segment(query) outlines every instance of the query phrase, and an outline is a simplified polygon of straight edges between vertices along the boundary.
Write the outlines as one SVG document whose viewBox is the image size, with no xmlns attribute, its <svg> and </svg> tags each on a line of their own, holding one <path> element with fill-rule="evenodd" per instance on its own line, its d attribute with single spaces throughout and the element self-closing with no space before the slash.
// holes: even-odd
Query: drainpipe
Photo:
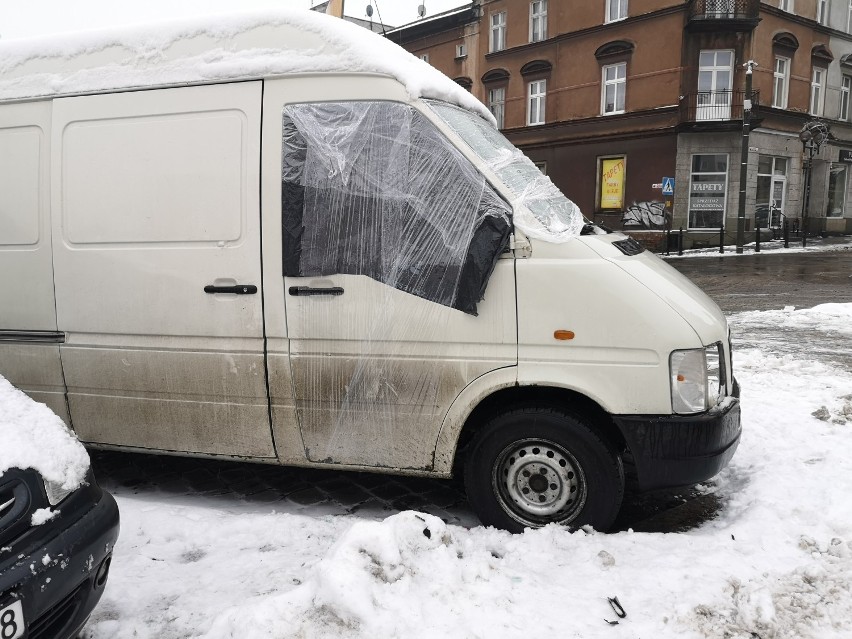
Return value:
<svg viewBox="0 0 852 639">
<path fill-rule="evenodd" d="M 752 59 L 743 64 L 746 70 L 746 76 L 743 106 L 743 126 L 741 156 L 740 185 L 736 241 L 736 253 L 743 253 L 745 230 L 745 213 L 748 158 L 750 128 L 752 87 L 752 80 L 753 68 L 758 65 Z"/>
</svg>

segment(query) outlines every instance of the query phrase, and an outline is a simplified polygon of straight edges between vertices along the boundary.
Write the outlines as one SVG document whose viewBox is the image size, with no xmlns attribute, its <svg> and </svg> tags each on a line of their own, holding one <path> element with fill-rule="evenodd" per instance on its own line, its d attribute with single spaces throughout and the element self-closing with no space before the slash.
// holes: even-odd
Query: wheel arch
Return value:
<svg viewBox="0 0 852 639">
<path fill-rule="evenodd" d="M 502 379 L 495 385 L 489 384 L 486 390 L 478 391 L 471 389 L 481 378 L 464 390 L 451 408 L 439 434 L 436 450 L 434 470 L 442 474 L 455 473 L 463 463 L 465 450 L 480 429 L 499 413 L 524 405 L 547 406 L 569 411 L 587 419 L 589 426 L 605 440 L 618 454 L 626 449 L 626 442 L 621 432 L 609 415 L 597 402 L 577 390 L 565 387 L 536 385 L 519 385 L 515 379 L 509 380 L 504 373 L 509 369 L 500 369 L 482 377 L 489 377 L 503 371 Z M 465 398 L 469 388 L 473 391 Z M 466 410 L 459 410 L 463 405 Z"/>
</svg>

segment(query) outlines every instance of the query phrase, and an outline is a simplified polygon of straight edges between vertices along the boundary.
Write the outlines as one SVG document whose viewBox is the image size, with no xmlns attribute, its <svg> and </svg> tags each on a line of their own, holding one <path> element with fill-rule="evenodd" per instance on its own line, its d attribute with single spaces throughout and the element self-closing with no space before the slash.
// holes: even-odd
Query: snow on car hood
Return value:
<svg viewBox="0 0 852 639">
<path fill-rule="evenodd" d="M 81 485 L 89 467 L 89 457 L 84 447 L 56 414 L 43 404 L 34 401 L 0 375 L 0 476 L 11 468 L 33 469 L 40 473 L 46 480 L 60 484 L 64 489 L 72 490 Z"/>
</svg>

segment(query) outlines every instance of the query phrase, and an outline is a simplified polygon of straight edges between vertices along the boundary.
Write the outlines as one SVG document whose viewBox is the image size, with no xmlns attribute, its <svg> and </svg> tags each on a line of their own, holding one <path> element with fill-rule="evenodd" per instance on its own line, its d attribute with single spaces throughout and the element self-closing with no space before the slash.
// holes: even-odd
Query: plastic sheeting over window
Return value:
<svg viewBox="0 0 852 639">
<path fill-rule="evenodd" d="M 579 208 L 560 191 L 547 176 L 543 175 L 530 159 L 514 146 L 498 131 L 483 119 L 468 111 L 442 102 L 428 101 L 429 105 L 448 126 L 455 131 L 494 172 L 517 199 L 514 203 L 518 205 L 514 214 L 513 224 L 529 237 L 557 243 L 565 242 L 580 234 L 585 221 Z"/>
<path fill-rule="evenodd" d="M 344 102 L 288 105 L 283 112 L 282 198 L 285 276 L 310 277 L 338 274 L 361 274 L 411 294 L 475 315 L 477 302 L 482 299 L 495 262 L 506 247 L 511 231 L 511 210 L 466 158 L 425 118 L 409 105 L 391 102 Z"/>
</svg>

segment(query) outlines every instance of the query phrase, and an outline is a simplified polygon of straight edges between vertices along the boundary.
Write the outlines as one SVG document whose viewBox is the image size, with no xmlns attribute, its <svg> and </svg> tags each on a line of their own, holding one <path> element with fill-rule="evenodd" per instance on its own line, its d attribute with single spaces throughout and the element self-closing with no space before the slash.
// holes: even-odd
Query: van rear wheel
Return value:
<svg viewBox="0 0 852 639">
<path fill-rule="evenodd" d="M 518 533 L 525 528 L 557 523 L 575 528 L 588 524 L 599 530 L 609 529 L 616 517 L 621 505 L 624 489 L 624 474 L 621 459 L 578 415 L 556 409 L 528 406 L 498 415 L 482 428 L 473 441 L 465 466 L 465 485 L 469 501 L 483 523 Z"/>
</svg>

